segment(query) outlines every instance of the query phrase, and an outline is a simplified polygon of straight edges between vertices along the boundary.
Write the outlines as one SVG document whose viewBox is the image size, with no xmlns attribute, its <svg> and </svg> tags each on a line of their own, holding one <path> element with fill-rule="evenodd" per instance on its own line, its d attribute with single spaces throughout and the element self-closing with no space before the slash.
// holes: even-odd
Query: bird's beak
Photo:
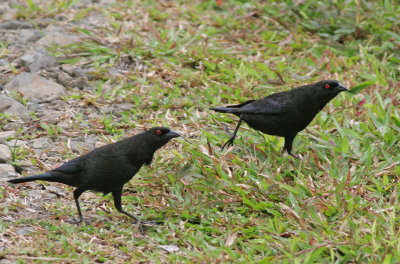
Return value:
<svg viewBox="0 0 400 264">
<path fill-rule="evenodd" d="M 181 135 L 181 134 L 173 130 L 170 130 L 166 135 L 165 133 L 165 137 L 170 138 L 180 137 Z"/>
<path fill-rule="evenodd" d="M 337 85 L 337 89 L 340 91 L 349 91 L 349 89 L 342 84 L 340 82 L 338 87 Z"/>
</svg>

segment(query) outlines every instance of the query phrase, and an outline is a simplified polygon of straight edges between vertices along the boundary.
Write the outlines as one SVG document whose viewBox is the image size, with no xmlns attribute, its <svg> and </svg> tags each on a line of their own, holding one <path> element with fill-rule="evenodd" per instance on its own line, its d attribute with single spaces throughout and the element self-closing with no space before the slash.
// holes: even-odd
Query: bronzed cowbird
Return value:
<svg viewBox="0 0 400 264">
<path fill-rule="evenodd" d="M 266 134 L 280 136 L 285 138 L 284 149 L 292 156 L 296 158 L 298 157 L 291 153 L 293 141 L 298 132 L 304 129 L 330 100 L 343 91 L 349 91 L 346 87 L 336 80 L 325 80 L 312 84 L 306 85 L 287 91 L 275 93 L 258 100 L 250 100 L 238 105 L 232 105 L 224 107 L 215 107 L 210 109 L 224 113 L 232 113 L 240 118 L 233 134 L 229 140 L 222 146 L 222 151 L 228 143 L 231 147 L 242 121 L 244 121 L 252 128 Z"/>
<path fill-rule="evenodd" d="M 168 128 L 162 127 L 154 127 L 146 131 L 136 135 L 111 144 L 100 147 L 86 154 L 76 158 L 58 167 L 43 174 L 36 175 L 9 180 L 10 183 L 20 183 L 40 180 L 61 183 L 76 187 L 73 193 L 79 216 L 78 222 L 82 222 L 83 218 L 78 199 L 83 192 L 90 190 L 104 193 L 105 194 L 112 193 L 115 207 L 118 211 L 132 218 L 141 226 L 140 219 L 123 210 L 121 204 L 121 198 L 123 186 L 126 183 L 137 173 L 143 164 L 150 165 L 156 150 L 163 146 L 171 139 L 180 136 L 180 134 Z"/>
</svg>

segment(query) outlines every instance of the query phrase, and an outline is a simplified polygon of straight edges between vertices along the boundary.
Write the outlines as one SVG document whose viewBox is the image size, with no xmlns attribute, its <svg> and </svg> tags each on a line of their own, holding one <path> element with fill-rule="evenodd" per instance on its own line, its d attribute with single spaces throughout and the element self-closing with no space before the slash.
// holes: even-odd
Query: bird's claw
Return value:
<svg viewBox="0 0 400 264">
<path fill-rule="evenodd" d="M 234 141 L 232 138 L 230 139 L 221 147 L 221 151 L 223 151 L 226 146 L 228 145 L 228 147 L 234 146 L 233 145 L 233 141 Z"/>
<path fill-rule="evenodd" d="M 295 159 L 300 160 L 301 160 L 299 157 L 289 152 L 288 154 L 295 158 Z"/>
</svg>

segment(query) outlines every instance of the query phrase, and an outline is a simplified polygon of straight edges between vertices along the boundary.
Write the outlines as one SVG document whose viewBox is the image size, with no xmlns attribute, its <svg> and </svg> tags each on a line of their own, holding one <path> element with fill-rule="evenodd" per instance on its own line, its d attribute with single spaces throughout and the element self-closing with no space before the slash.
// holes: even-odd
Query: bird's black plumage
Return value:
<svg viewBox="0 0 400 264">
<path fill-rule="evenodd" d="M 258 100 L 250 100 L 238 105 L 232 105 L 224 107 L 215 107 L 210 109 L 218 112 L 234 114 L 240 118 L 232 137 L 222 146 L 222 150 L 228 144 L 233 146 L 234 139 L 242 121 L 244 121 L 252 128 L 266 134 L 280 136 L 285 138 L 285 142 L 284 149 L 291 155 L 297 158 L 291 151 L 293 141 L 298 132 L 304 129 L 330 100 L 343 91 L 349 90 L 339 82 L 334 80 L 325 80 L 312 84 L 306 85 L 287 91 L 272 94 Z"/>
<path fill-rule="evenodd" d="M 87 190 L 102 192 L 105 194 L 112 193 L 116 209 L 120 212 L 134 219 L 140 223 L 139 219 L 131 214 L 123 210 L 121 204 L 121 198 L 123 185 L 129 181 L 139 170 L 143 164 L 149 165 L 153 158 L 155 151 L 167 143 L 170 139 L 181 136 L 180 134 L 168 128 L 162 127 L 153 127 L 147 131 L 114 143 L 103 146 L 70 161 L 58 167 L 43 174 L 36 175 L 9 180 L 10 183 L 20 183 L 40 180 L 54 182 L 58 182 L 76 187 L 73 193 L 79 215 L 79 222 L 83 221 L 83 218 L 78 200 L 80 195 Z"/>
</svg>

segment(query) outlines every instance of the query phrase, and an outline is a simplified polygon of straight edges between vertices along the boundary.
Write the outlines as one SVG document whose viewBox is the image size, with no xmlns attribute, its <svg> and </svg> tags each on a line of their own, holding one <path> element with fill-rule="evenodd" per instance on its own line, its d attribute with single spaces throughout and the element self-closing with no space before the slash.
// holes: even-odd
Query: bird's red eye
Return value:
<svg viewBox="0 0 400 264">
<path fill-rule="evenodd" d="M 330 85 L 329 84 L 325 84 L 325 88 L 328 89 L 330 88 Z"/>
<path fill-rule="evenodd" d="M 158 129 L 156 132 L 157 135 L 161 135 L 162 133 L 162 131 Z"/>
</svg>

